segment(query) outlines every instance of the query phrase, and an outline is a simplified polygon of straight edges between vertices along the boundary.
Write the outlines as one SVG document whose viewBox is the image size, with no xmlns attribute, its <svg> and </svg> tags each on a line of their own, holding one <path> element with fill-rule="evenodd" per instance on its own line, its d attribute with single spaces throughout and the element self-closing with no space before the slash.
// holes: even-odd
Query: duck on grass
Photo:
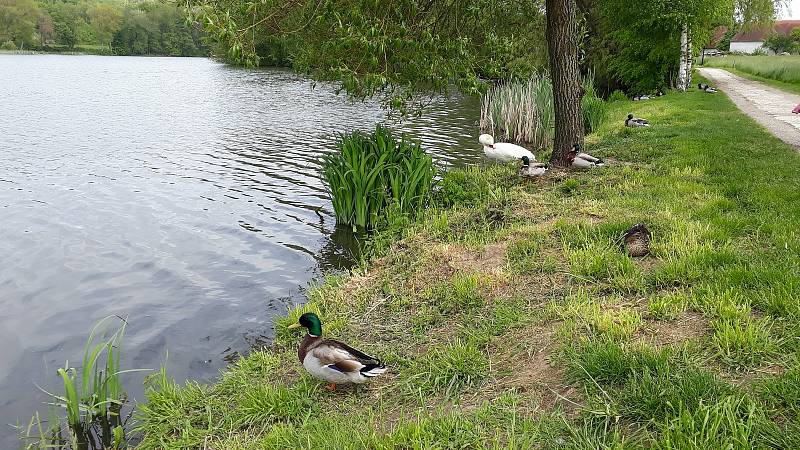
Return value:
<svg viewBox="0 0 800 450">
<path fill-rule="evenodd" d="M 337 384 L 361 384 L 384 373 L 388 370 L 380 360 L 364 353 L 336 340 L 322 338 L 322 324 L 318 316 L 314 313 L 306 313 L 299 317 L 298 323 L 292 324 L 288 328 L 293 329 L 303 327 L 307 329 L 307 334 L 299 346 L 298 353 L 299 360 L 307 371 L 315 377 L 331 383 L 326 387 L 330 390 L 335 390 Z"/>
</svg>

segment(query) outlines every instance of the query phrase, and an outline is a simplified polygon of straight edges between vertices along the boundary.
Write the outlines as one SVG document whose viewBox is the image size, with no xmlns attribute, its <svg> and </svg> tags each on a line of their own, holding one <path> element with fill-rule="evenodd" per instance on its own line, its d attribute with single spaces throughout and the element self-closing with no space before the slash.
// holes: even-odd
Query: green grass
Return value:
<svg viewBox="0 0 800 450">
<path fill-rule="evenodd" d="M 224 448 L 229 449 L 298 448 L 394 449 L 399 448 L 689 449 L 800 448 L 800 350 L 800 232 L 800 155 L 740 113 L 727 98 L 693 91 L 640 102 L 616 101 L 608 104 L 608 118 L 587 141 L 587 150 L 612 162 L 606 168 L 585 172 L 552 171 L 537 180 L 518 180 L 514 165 L 470 169 L 446 173 L 424 214 L 373 234 L 370 253 L 374 258 L 350 274 L 331 277 L 308 290 L 309 302 L 276 322 L 274 344 L 254 352 L 227 369 L 216 383 L 175 385 L 164 373 L 154 377 L 137 415 L 142 449 Z M 307 310 L 321 316 L 324 333 L 384 359 L 391 371 L 363 388 L 330 393 L 304 371 L 296 356 L 300 335 L 285 329 Z M 629 226 L 643 221 L 652 232 L 651 256 L 631 259 L 620 250 L 618 238 Z M 654 126 L 642 129 L 624 129 L 622 120 L 629 113 L 648 118 Z"/>
<path fill-rule="evenodd" d="M 800 94 L 800 56 L 758 56 L 736 55 L 727 55 L 723 57 L 707 57 L 704 66 L 723 68 L 743 77 L 764 83 L 789 92 Z"/>
</svg>

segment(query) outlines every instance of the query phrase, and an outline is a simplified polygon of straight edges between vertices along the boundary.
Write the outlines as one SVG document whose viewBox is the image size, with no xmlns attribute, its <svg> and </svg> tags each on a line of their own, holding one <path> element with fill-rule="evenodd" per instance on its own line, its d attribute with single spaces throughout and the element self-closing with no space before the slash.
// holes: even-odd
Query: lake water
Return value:
<svg viewBox="0 0 800 450">
<path fill-rule="evenodd" d="M 79 365 L 85 340 L 93 324 L 110 313 L 128 317 L 123 366 L 127 368 L 159 368 L 169 351 L 168 372 L 177 379 L 211 380 L 228 361 L 271 338 L 273 319 L 304 300 L 303 289 L 313 279 L 351 264 L 347 232 L 335 232 L 335 221 L 320 175 L 320 155 L 332 149 L 336 133 L 371 128 L 387 116 L 377 103 L 349 103 L 327 85 L 316 85 L 285 71 L 236 69 L 207 59 L 0 55 L 0 425 L 0 448 L 16 448 L 15 431 L 4 424 L 26 422 L 46 397 L 36 387 L 59 390 L 55 370 L 68 360 Z M 436 101 L 423 117 L 397 126 L 415 136 L 442 164 L 458 166 L 477 162 L 483 153 L 476 141 L 478 106 L 474 99 Z M 141 375 L 134 376 L 125 385 L 134 398 L 142 399 Z"/>
</svg>

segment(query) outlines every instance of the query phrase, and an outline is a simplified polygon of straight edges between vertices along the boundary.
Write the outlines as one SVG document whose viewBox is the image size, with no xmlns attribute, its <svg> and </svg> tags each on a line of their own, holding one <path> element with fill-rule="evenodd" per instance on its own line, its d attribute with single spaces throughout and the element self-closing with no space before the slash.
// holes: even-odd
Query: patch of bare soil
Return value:
<svg viewBox="0 0 800 450">
<path fill-rule="evenodd" d="M 692 311 L 688 311 L 675 320 L 669 321 L 649 320 L 638 331 L 635 337 L 636 340 L 649 343 L 656 346 L 664 346 L 678 344 L 688 340 L 696 340 L 701 338 L 707 334 L 710 330 L 709 322 L 700 314 Z"/>
<path fill-rule="evenodd" d="M 506 241 L 501 243 L 488 244 L 482 249 L 478 251 L 450 245 L 444 251 L 448 258 L 448 262 L 449 266 L 458 271 L 471 272 L 496 273 L 502 271 L 506 264 L 506 253 L 508 245 Z"/>
<path fill-rule="evenodd" d="M 776 364 L 771 365 L 743 372 L 720 371 L 720 377 L 726 380 L 737 386 L 746 387 L 764 378 L 771 377 L 777 377 L 784 373 L 786 367 Z"/>
<path fill-rule="evenodd" d="M 570 415 L 579 413 L 582 401 L 578 389 L 568 383 L 564 367 L 555 363 L 552 358 L 558 344 L 554 334 L 559 322 L 551 322 L 530 327 L 520 328 L 490 344 L 490 356 L 492 364 L 492 371 L 497 375 L 490 390 L 500 392 L 512 390 L 536 402 L 541 410 L 549 411 L 559 407 Z"/>
</svg>

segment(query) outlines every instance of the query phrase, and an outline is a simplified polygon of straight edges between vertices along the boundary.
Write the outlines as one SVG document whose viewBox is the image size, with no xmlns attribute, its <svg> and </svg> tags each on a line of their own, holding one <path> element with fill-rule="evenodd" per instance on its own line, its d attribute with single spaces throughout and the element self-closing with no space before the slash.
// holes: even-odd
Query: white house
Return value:
<svg viewBox="0 0 800 450">
<path fill-rule="evenodd" d="M 741 31 L 732 38 L 730 44 L 730 52 L 752 53 L 763 46 L 765 40 L 773 33 L 778 33 L 788 35 L 795 28 L 800 26 L 800 20 L 783 20 L 781 21 L 775 21 L 772 28 L 767 28 L 755 29 L 748 31 Z"/>
</svg>

